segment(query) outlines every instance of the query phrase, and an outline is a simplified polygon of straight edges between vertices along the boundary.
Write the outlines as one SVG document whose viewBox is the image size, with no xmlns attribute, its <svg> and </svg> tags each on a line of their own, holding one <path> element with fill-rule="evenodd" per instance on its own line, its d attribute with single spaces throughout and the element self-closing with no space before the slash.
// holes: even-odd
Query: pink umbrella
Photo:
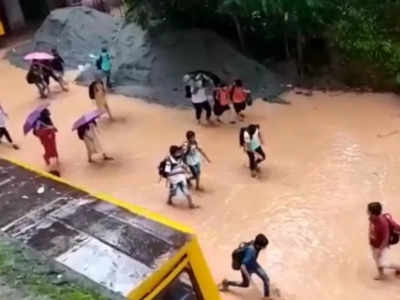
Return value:
<svg viewBox="0 0 400 300">
<path fill-rule="evenodd" d="M 78 120 L 74 122 L 72 129 L 73 131 L 86 124 L 100 117 L 104 112 L 105 111 L 100 110 L 96 110 L 85 114 L 78 119 Z"/>
<path fill-rule="evenodd" d="M 55 57 L 47 53 L 43 52 L 32 52 L 34 53 L 27 54 L 24 58 L 24 60 L 30 61 L 33 60 L 51 60 Z"/>
</svg>

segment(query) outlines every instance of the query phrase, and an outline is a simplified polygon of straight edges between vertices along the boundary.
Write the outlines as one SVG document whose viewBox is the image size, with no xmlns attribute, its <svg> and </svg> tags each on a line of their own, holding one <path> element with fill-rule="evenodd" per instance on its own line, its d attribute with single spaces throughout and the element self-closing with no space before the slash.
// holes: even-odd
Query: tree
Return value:
<svg viewBox="0 0 400 300">
<path fill-rule="evenodd" d="M 250 19 L 255 15 L 260 12 L 261 8 L 260 4 L 261 4 L 260 0 L 222 0 L 219 6 L 218 12 L 222 14 L 226 14 L 230 16 L 234 23 L 237 33 L 238 38 L 242 51 L 246 52 L 246 45 L 244 33 L 243 28 L 242 30 L 241 20 Z"/>
</svg>

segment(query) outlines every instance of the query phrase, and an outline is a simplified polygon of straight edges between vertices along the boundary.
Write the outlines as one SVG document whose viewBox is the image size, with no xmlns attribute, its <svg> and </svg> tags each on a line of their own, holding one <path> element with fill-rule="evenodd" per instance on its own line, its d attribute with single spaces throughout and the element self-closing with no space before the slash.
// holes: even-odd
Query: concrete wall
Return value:
<svg viewBox="0 0 400 300">
<path fill-rule="evenodd" d="M 10 30 L 17 30 L 23 27 L 25 24 L 24 16 L 18 0 L 2 0 L 4 6 L 5 12 L 5 14 L 7 18 L 8 25 Z"/>
</svg>

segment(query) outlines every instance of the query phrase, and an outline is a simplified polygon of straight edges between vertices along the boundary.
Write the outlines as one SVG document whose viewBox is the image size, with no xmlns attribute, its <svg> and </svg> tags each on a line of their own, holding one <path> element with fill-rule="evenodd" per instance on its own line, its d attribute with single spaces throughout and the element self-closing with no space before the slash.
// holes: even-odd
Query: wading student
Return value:
<svg viewBox="0 0 400 300">
<path fill-rule="evenodd" d="M 201 168 L 202 158 L 204 157 L 209 164 L 211 162 L 209 158 L 205 152 L 200 147 L 196 139 L 195 132 L 189 130 L 186 134 L 186 141 L 183 145 L 183 150 L 185 154 L 183 159 L 190 169 L 192 176 L 189 180 L 195 180 L 196 184 L 196 190 L 202 190 L 200 186 L 200 182 Z"/>
<path fill-rule="evenodd" d="M 256 177 L 258 172 L 260 172 L 259 165 L 261 162 L 265 160 L 266 156 L 262 147 L 264 143 L 260 129 L 259 125 L 251 124 L 245 129 L 241 129 L 243 136 L 243 146 L 244 150 L 247 154 L 249 159 L 249 164 L 251 175 L 252 177 Z"/>
<path fill-rule="evenodd" d="M 98 136 L 97 129 L 96 130 L 97 124 L 95 120 L 92 121 L 77 128 L 77 132 L 78 136 L 84 143 L 87 151 L 88 160 L 89 164 L 93 162 L 93 155 L 98 154 L 102 156 L 105 161 L 113 160 L 113 158 L 107 155 L 104 151 Z"/>
<path fill-rule="evenodd" d="M 269 241 L 264 234 L 258 234 L 254 241 L 253 241 L 243 249 L 243 253 L 240 264 L 240 270 L 242 278 L 241 282 L 234 281 L 230 281 L 226 279 L 222 280 L 221 289 L 223 291 L 227 291 L 230 286 L 242 288 L 248 288 L 250 285 L 250 283 L 254 284 L 251 278 L 251 274 L 255 274 L 263 281 L 264 291 L 264 299 L 270 299 L 270 281 L 268 276 L 263 268 L 259 264 L 257 260 L 259 255 L 260 251 L 265 249 L 268 245 Z"/>
<path fill-rule="evenodd" d="M 3 135 L 12 146 L 15 150 L 17 150 L 19 149 L 18 145 L 14 143 L 6 127 L 6 118 L 8 118 L 8 115 L 0 104 L 0 144 L 3 137 Z"/>
<path fill-rule="evenodd" d="M 60 176 L 60 167 L 58 154 L 56 140 L 56 136 L 57 130 L 53 124 L 50 116 L 50 112 L 47 108 L 41 112 L 40 118 L 36 121 L 34 130 L 33 131 L 34 135 L 39 139 L 43 147 L 44 151 L 43 157 L 47 166 L 49 167 L 49 173 L 50 173 L 56 176 Z"/>
<path fill-rule="evenodd" d="M 231 117 L 230 123 L 234 124 L 235 122 L 232 109 L 231 108 L 232 104 L 231 97 L 231 91 L 230 87 L 225 84 L 221 84 L 216 88 L 215 93 L 214 113 L 218 122 L 222 123 L 221 116 L 227 111 L 231 112 L 230 113 L 230 119 Z"/>
<path fill-rule="evenodd" d="M 380 280 L 384 279 L 384 269 L 395 269 L 396 275 L 400 275 L 400 265 L 388 264 L 383 264 L 383 256 L 390 246 L 399 242 L 400 226 L 392 218 L 390 214 L 382 214 L 382 205 L 378 202 L 368 203 L 367 211 L 369 216 L 369 240 L 372 252 L 372 255 L 377 267 L 378 274 L 375 278 L 376 280 Z"/>
<path fill-rule="evenodd" d="M 199 124 L 201 124 L 201 119 L 203 111 L 205 111 L 206 115 L 206 119 L 208 123 L 212 123 L 211 119 L 212 111 L 210 103 L 209 103 L 204 82 L 204 79 L 198 78 L 200 79 L 196 79 L 196 80 L 191 88 L 191 99 L 193 106 L 195 110 L 195 116 L 198 123 Z"/>
<path fill-rule="evenodd" d="M 176 196 L 179 191 L 184 195 L 188 202 L 190 210 L 191 209 L 199 208 L 194 204 L 188 188 L 187 181 L 187 176 L 188 172 L 187 168 L 183 162 L 183 150 L 179 147 L 173 144 L 170 148 L 170 154 L 165 162 L 164 171 L 169 184 L 169 193 L 168 197 L 167 204 L 172 206 L 173 204 L 172 199 Z"/>
<path fill-rule="evenodd" d="M 234 108 L 237 115 L 238 120 L 242 122 L 245 117 L 245 116 L 243 112 L 245 111 L 246 107 L 247 100 L 250 94 L 250 90 L 244 88 L 241 79 L 236 79 L 238 80 L 235 80 L 231 90 L 231 96 L 233 103 Z"/>
</svg>

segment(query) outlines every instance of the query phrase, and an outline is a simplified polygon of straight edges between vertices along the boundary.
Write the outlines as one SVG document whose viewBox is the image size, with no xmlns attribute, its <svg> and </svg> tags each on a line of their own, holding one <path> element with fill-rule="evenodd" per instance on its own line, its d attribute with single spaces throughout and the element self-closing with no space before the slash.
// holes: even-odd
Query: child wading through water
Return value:
<svg viewBox="0 0 400 300">
<path fill-rule="evenodd" d="M 96 127 L 97 125 L 95 120 L 91 121 L 91 122 L 81 126 L 77 129 L 77 133 L 79 138 L 84 141 L 85 146 L 86 146 L 88 158 L 88 162 L 91 163 L 93 162 L 92 157 L 95 154 L 101 154 L 104 160 L 113 160 L 113 158 L 108 156 L 103 150 L 102 146 L 99 140 Z"/>
<path fill-rule="evenodd" d="M 8 115 L 0 104 L 0 144 L 3 137 L 3 135 L 16 151 L 17 149 L 18 151 L 19 147 L 13 141 L 6 127 L 6 118 L 8 118 Z"/>
<path fill-rule="evenodd" d="M 369 239 L 373 257 L 377 267 L 378 274 L 375 278 L 376 280 L 380 280 L 384 279 L 384 269 L 391 269 L 395 270 L 395 275 L 400 275 L 400 265 L 389 264 L 387 265 L 383 264 L 383 258 L 384 254 L 389 247 L 399 242 L 400 227 L 392 218 L 390 214 L 382 214 L 382 205 L 378 202 L 375 202 L 368 204 L 369 226 Z"/>
<path fill-rule="evenodd" d="M 51 51 L 51 52 L 54 58 L 50 63 L 50 66 L 53 72 L 53 73 L 58 80 L 57 80 L 65 91 L 68 90 L 67 87 L 67 83 L 64 79 L 64 61 L 63 59 L 58 52 L 54 47 Z"/>
<path fill-rule="evenodd" d="M 100 55 L 96 63 L 97 64 L 97 68 L 101 70 L 106 78 L 106 82 L 107 88 L 111 89 L 112 88 L 111 79 L 111 66 L 112 68 L 111 60 L 111 56 L 107 50 L 106 48 L 102 48 L 101 54 Z"/>
<path fill-rule="evenodd" d="M 52 121 L 50 117 L 50 112 L 48 109 L 44 109 L 41 114 L 40 117 L 36 123 L 33 131 L 34 135 L 38 137 L 45 151 L 43 157 L 47 166 L 49 165 L 50 171 L 48 172 L 56 176 L 60 176 L 58 154 L 56 144 L 56 134 L 57 130 L 54 126 Z"/>
<path fill-rule="evenodd" d="M 38 89 L 41 98 L 47 98 L 49 95 L 49 87 L 44 77 L 44 75 L 41 66 L 36 62 L 38 61 L 33 61 L 28 72 L 26 76 L 26 79 L 29 84 L 35 84 L 35 85 Z"/>
<path fill-rule="evenodd" d="M 235 121 L 233 117 L 233 112 L 231 108 L 232 103 L 231 102 L 231 92 L 230 87 L 225 84 L 222 83 L 216 88 L 215 93 L 214 113 L 216 116 L 216 118 L 218 122 L 222 123 L 222 121 L 220 118 L 224 113 L 226 111 L 230 111 L 231 117 L 230 123 L 234 125 Z"/>
<path fill-rule="evenodd" d="M 246 105 L 249 95 L 250 97 L 250 90 L 244 88 L 241 79 L 236 79 L 238 80 L 235 80 L 231 90 L 231 96 L 233 103 L 234 108 L 237 115 L 238 120 L 242 122 L 245 117 L 244 113 L 242 112 L 246 109 Z"/>
<path fill-rule="evenodd" d="M 192 85 L 191 86 L 191 92 L 190 94 L 192 103 L 194 107 L 195 111 L 196 119 L 199 125 L 200 123 L 201 125 L 201 118 L 203 110 L 206 112 L 206 120 L 210 123 L 212 123 L 211 118 L 212 111 L 206 92 L 205 84 L 205 80 L 202 76 L 198 75 L 195 79 Z"/>
<path fill-rule="evenodd" d="M 185 162 L 189 167 L 192 174 L 192 176 L 188 181 L 195 180 L 196 182 L 196 190 L 202 190 L 200 186 L 200 182 L 201 168 L 202 156 L 206 159 L 208 163 L 212 163 L 204 151 L 200 148 L 197 141 L 196 142 L 195 132 L 189 130 L 186 134 L 187 141 L 183 144 L 183 150 L 185 154 L 184 158 Z"/>
<path fill-rule="evenodd" d="M 183 162 L 183 151 L 179 146 L 174 145 L 170 147 L 170 154 L 168 158 L 166 158 L 163 172 L 164 172 L 169 184 L 169 194 L 167 202 L 168 205 L 173 205 L 172 199 L 177 195 L 178 189 L 185 196 L 191 209 L 194 209 L 199 207 L 193 203 L 187 184 L 187 175 L 189 172 L 185 169 L 187 168 Z"/>
<path fill-rule="evenodd" d="M 235 269 L 240 269 L 242 277 L 242 282 L 231 281 L 224 279 L 220 285 L 221 291 L 228 291 L 230 286 L 245 288 L 249 287 L 251 283 L 255 285 L 252 280 L 251 277 L 252 274 L 256 274 L 263 282 L 264 288 L 264 295 L 265 299 L 270 299 L 270 281 L 266 273 L 257 261 L 259 252 L 267 247 L 269 242 L 264 234 L 258 234 L 255 239 L 255 240 L 236 250 L 235 249 L 234 253 L 237 251 L 241 253 L 238 255 L 233 255 L 233 259 L 238 260 L 233 262 L 233 265 L 236 265 Z"/>
<path fill-rule="evenodd" d="M 52 60 L 47 60 L 39 61 L 38 63 L 41 67 L 45 82 L 46 82 L 49 87 L 50 83 L 50 77 L 59 84 L 62 90 L 64 91 L 68 91 L 68 89 L 66 86 L 66 82 L 64 81 L 62 76 L 60 75 L 58 70 L 54 69 L 54 65 L 56 68 L 60 68 L 60 58 L 63 61 L 61 57 L 59 56 L 57 51 L 54 49 L 51 51 L 55 50 L 56 55 L 54 59 Z M 58 54 L 58 59 L 57 57 Z"/>
<path fill-rule="evenodd" d="M 89 86 L 89 95 L 90 99 L 94 99 L 97 107 L 100 110 L 106 112 L 110 120 L 113 121 L 113 119 L 106 97 L 106 93 L 103 82 L 101 81 L 93 81 Z"/>
<path fill-rule="evenodd" d="M 241 146 L 243 146 L 244 150 L 247 154 L 249 158 L 249 165 L 252 177 L 256 177 L 258 172 L 260 172 L 259 166 L 258 166 L 261 162 L 265 160 L 266 156 L 263 150 L 262 146 L 264 143 L 260 129 L 259 125 L 252 124 L 245 128 L 241 128 Z"/>
</svg>

